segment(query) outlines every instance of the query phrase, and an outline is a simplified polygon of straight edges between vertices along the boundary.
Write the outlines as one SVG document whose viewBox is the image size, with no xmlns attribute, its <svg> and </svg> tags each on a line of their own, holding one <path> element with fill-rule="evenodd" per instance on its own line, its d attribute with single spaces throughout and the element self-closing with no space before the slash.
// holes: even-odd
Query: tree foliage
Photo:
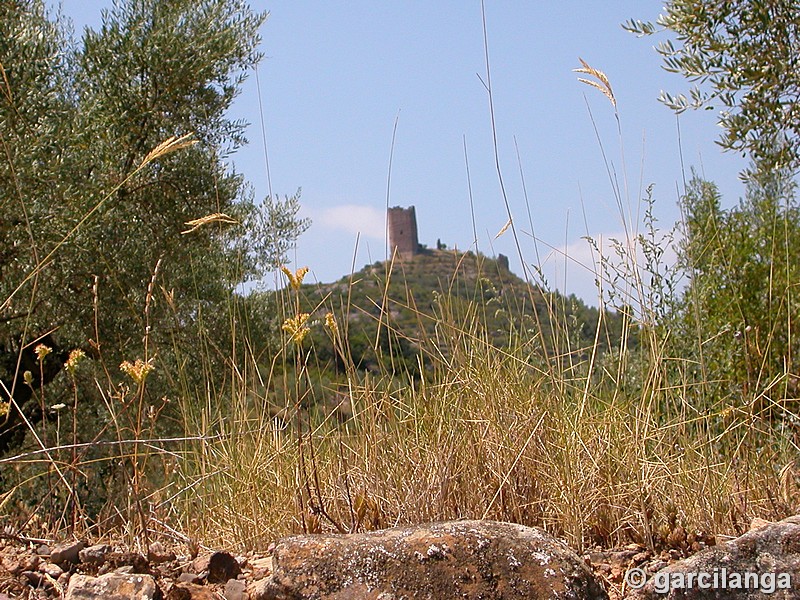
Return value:
<svg viewBox="0 0 800 600">
<path fill-rule="evenodd" d="M 726 391 L 746 398 L 760 390 L 776 386 L 786 392 L 786 386 L 796 386 L 798 340 L 794 332 L 800 324 L 800 300 L 795 285 L 800 275 L 800 211 L 795 200 L 793 180 L 779 173 L 749 180 L 745 199 L 732 209 L 722 209 L 718 190 L 714 184 L 694 175 L 682 200 L 686 229 L 680 254 L 684 269 L 690 276 L 690 284 L 684 295 L 680 313 L 682 321 L 673 333 L 685 343 L 684 356 L 692 351 L 692 359 L 705 366 L 704 379 L 722 384 Z"/>
<path fill-rule="evenodd" d="M 686 95 L 662 92 L 661 101 L 678 112 L 691 108 L 719 109 L 719 122 L 724 131 L 720 139 L 722 147 L 750 154 L 759 169 L 786 168 L 796 170 L 800 165 L 800 10 L 795 0 L 669 0 L 655 23 L 632 20 L 622 26 L 639 35 L 651 35 L 665 30 L 674 35 L 677 43 L 669 39 L 658 44 L 657 50 L 663 57 L 663 66 L 668 71 L 680 74 L 695 84 Z"/>
<path fill-rule="evenodd" d="M 235 291 L 242 282 L 258 278 L 277 263 L 307 224 L 298 217 L 298 196 L 255 201 L 251 187 L 228 163 L 232 153 L 244 143 L 244 122 L 230 118 L 229 110 L 247 74 L 259 60 L 259 30 L 267 15 L 255 12 L 242 0 L 118 0 L 104 13 L 99 30 L 86 29 L 80 42 L 68 36 L 68 24 L 47 14 L 43 0 L 12 0 L 0 3 L 0 67 L 0 339 L 3 348 L 24 348 L 37 336 L 52 331 L 64 347 L 83 347 L 113 367 L 119 360 L 158 353 L 161 361 L 177 360 L 174 349 L 196 343 L 198 333 L 213 333 L 222 348 L 230 334 L 225 309 L 237 300 Z M 183 140 L 168 152 L 152 152 L 171 137 Z M 11 389 L 14 374 L 0 373 Z"/>
<path fill-rule="evenodd" d="M 797 382 L 797 343 L 795 333 L 800 313 L 796 284 L 800 270 L 800 211 L 796 202 L 794 176 L 800 166 L 800 12 L 796 3 L 785 0 L 669 0 L 655 23 L 632 20 L 622 26 L 641 36 L 665 31 L 673 36 L 657 45 L 665 70 L 679 74 L 694 84 L 687 95 L 662 92 L 661 101 L 679 113 L 690 108 L 719 109 L 719 122 L 723 130 L 719 143 L 726 149 L 738 151 L 752 160 L 744 175 L 747 196 L 734 208 L 724 209 L 716 186 L 694 174 L 681 200 L 685 231 L 678 258 L 690 281 L 672 317 L 670 333 L 679 355 L 700 366 L 698 375 L 704 386 L 715 387 L 717 399 L 734 395 L 749 403 L 760 396 L 785 399 Z"/>
</svg>

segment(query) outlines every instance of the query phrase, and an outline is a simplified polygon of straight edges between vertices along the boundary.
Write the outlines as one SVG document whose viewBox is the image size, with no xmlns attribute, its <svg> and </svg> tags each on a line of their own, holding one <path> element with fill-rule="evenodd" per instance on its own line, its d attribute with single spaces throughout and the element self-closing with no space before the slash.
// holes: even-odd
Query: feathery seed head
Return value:
<svg viewBox="0 0 800 600">
<path fill-rule="evenodd" d="M 616 108 L 616 100 L 608 78 L 605 73 L 592 67 L 581 58 L 579 58 L 583 68 L 573 69 L 573 72 L 586 74 L 597 79 L 598 81 L 582 78 L 578 78 L 578 81 L 597 89 L 609 99 L 613 107 Z"/>
</svg>

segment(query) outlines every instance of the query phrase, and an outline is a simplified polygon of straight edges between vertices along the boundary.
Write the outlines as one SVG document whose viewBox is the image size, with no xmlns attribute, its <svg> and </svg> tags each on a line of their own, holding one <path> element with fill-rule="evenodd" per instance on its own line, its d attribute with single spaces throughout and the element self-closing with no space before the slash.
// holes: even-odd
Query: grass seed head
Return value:
<svg viewBox="0 0 800 600">
<path fill-rule="evenodd" d="M 310 332 L 310 328 L 306 324 L 310 316 L 308 313 L 301 313 L 294 317 L 287 318 L 282 326 L 282 329 L 287 332 L 293 341 L 297 344 L 301 344 L 306 335 Z"/>
<path fill-rule="evenodd" d="M 298 290 L 302 284 L 303 280 L 305 276 L 309 271 L 308 267 L 300 267 L 294 274 L 285 266 L 281 266 L 281 270 L 287 277 L 292 287 L 296 290 Z"/>
<path fill-rule="evenodd" d="M 180 233 L 183 235 L 191 233 L 203 226 L 211 223 L 238 224 L 239 222 L 235 219 L 224 213 L 216 212 L 203 217 L 185 222 L 185 224 L 191 228 Z"/>
<path fill-rule="evenodd" d="M 608 78 L 605 73 L 592 67 L 581 58 L 579 58 L 583 68 L 573 69 L 573 72 L 581 73 L 589 75 L 597 79 L 598 81 L 582 78 L 578 78 L 578 81 L 597 89 L 609 99 L 613 107 L 616 108 L 616 99 L 612 89 Z"/>
<path fill-rule="evenodd" d="M 141 169 L 151 162 L 168 154 L 191 146 L 197 143 L 197 140 L 191 139 L 194 134 L 190 133 L 182 136 L 173 136 L 156 146 L 144 159 L 138 168 Z"/>
<path fill-rule="evenodd" d="M 336 319 L 332 313 L 328 312 L 325 316 L 325 325 L 329 330 L 332 334 L 336 334 L 338 331 L 338 325 Z"/>
</svg>

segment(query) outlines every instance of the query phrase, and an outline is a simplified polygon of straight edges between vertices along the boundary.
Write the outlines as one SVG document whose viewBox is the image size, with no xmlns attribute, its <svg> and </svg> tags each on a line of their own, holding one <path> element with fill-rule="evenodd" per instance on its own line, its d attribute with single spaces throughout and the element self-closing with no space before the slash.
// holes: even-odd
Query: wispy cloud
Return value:
<svg viewBox="0 0 800 600">
<path fill-rule="evenodd" d="M 359 234 L 363 237 L 378 239 L 385 239 L 385 217 L 383 211 L 367 205 L 345 204 L 323 209 L 314 219 L 315 225 L 328 229 L 344 231 L 353 234 Z"/>
</svg>

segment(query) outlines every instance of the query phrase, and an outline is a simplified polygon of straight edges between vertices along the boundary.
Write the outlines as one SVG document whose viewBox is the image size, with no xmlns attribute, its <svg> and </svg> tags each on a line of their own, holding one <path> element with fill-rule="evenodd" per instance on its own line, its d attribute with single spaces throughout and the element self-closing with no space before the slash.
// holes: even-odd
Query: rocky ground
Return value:
<svg viewBox="0 0 800 600">
<path fill-rule="evenodd" d="M 217 599 L 236 600 L 249 599 L 248 587 L 251 591 L 272 573 L 272 557 L 268 554 L 251 554 L 236 556 L 223 552 L 202 555 L 196 560 L 170 552 L 164 552 L 159 543 L 152 546 L 148 557 L 103 544 L 86 547 L 82 556 L 74 551 L 81 545 L 61 545 L 55 556 L 66 547 L 68 556 L 54 563 L 54 554 L 48 545 L 31 543 L 12 538 L 0 541 L 0 600 L 11 598 L 46 599 L 64 598 L 71 578 L 77 575 L 101 576 L 108 573 L 139 574 L 151 575 L 167 600 Z M 597 576 L 604 584 L 612 600 L 622 597 L 622 577 L 628 565 L 652 565 L 658 569 L 674 556 L 664 552 L 655 556 L 643 547 L 632 545 L 621 549 L 599 550 L 585 554 L 584 558 Z M 212 575 L 207 566 L 213 557 L 222 566 L 216 575 Z M 141 587 L 146 596 L 146 587 Z"/>
<path fill-rule="evenodd" d="M 377 600 L 399 600 L 403 598 L 535 598 L 558 597 L 622 599 L 630 595 L 624 576 L 630 568 L 643 569 L 649 576 L 668 567 L 674 569 L 694 556 L 718 557 L 723 550 L 745 560 L 759 560 L 762 553 L 775 554 L 769 543 L 788 555 L 784 567 L 800 574 L 800 517 L 774 524 L 758 523 L 751 533 L 716 548 L 714 538 L 683 533 L 671 549 L 653 551 L 638 545 L 589 551 L 578 557 L 561 542 L 536 529 L 483 521 L 465 521 L 396 529 L 349 536 L 300 536 L 277 542 L 264 552 L 237 556 L 223 551 L 202 553 L 193 557 L 153 542 L 146 556 L 109 544 L 88 545 L 84 542 L 53 543 L 0 533 L 0 600 L 11 598 L 72 600 L 96 598 L 188 600 L 205 599 L 250 600 L 371 598 Z M 657 597 L 644 590 L 635 597 Z M 775 597 L 796 598 L 795 591 Z"/>
</svg>

